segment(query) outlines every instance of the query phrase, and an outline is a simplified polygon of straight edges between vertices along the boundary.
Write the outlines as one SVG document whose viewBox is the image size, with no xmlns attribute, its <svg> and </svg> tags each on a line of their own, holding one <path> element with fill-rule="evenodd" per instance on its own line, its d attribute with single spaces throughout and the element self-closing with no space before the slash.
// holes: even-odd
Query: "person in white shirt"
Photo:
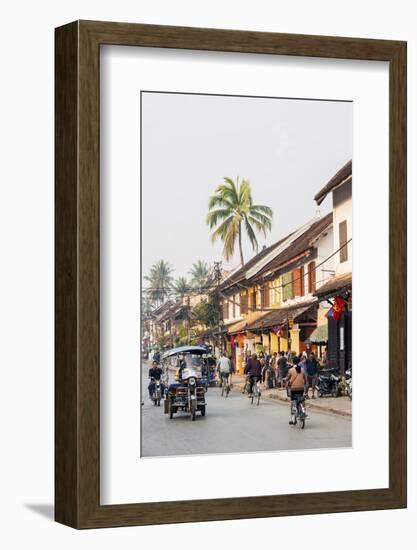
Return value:
<svg viewBox="0 0 417 550">
<path fill-rule="evenodd" d="M 228 383 L 229 383 L 229 379 L 231 372 L 231 364 L 225 352 L 222 352 L 220 359 L 219 359 L 217 367 L 220 375 L 220 382 L 223 383 L 223 379 L 226 378 Z"/>
</svg>

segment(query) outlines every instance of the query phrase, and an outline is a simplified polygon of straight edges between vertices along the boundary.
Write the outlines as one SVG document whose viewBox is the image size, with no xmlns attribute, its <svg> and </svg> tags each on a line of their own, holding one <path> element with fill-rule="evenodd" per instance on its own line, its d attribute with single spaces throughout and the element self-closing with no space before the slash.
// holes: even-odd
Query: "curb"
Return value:
<svg viewBox="0 0 417 550">
<path fill-rule="evenodd" d="M 318 411 L 318 412 L 329 413 L 348 418 L 352 418 L 352 413 L 350 412 L 332 408 L 324 408 L 313 403 L 310 402 L 306 403 L 306 408 Z M 283 403 L 289 403 L 289 399 L 286 395 L 282 396 L 278 394 L 264 394 L 266 398 L 279 401 Z M 233 388 L 237 388 L 241 391 L 244 385 L 240 383 L 233 383 Z"/>
</svg>

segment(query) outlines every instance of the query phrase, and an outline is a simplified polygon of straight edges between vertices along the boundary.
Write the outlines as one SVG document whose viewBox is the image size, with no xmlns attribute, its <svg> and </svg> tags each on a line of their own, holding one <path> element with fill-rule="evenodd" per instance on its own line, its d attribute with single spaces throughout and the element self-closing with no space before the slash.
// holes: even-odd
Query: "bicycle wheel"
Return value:
<svg viewBox="0 0 417 550">
<path fill-rule="evenodd" d="M 257 406 L 259 406 L 261 396 L 261 392 L 259 389 L 257 392 Z"/>
<path fill-rule="evenodd" d="M 224 387 L 224 383 L 222 383 L 221 395 L 223 398 L 225 388 Z"/>
</svg>

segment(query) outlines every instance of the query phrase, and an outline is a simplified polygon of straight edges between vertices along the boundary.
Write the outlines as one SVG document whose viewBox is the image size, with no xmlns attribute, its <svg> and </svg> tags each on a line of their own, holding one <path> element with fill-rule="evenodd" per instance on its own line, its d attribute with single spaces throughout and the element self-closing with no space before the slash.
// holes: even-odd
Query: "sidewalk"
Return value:
<svg viewBox="0 0 417 550">
<path fill-rule="evenodd" d="M 338 398 L 330 397 L 325 397 L 307 400 L 305 401 L 307 409 L 330 413 L 351 418 L 352 414 L 352 403 L 348 397 L 343 396 Z M 284 402 L 290 402 L 285 389 L 279 389 L 275 388 L 271 389 L 266 389 L 261 385 L 262 398 L 275 399 Z M 242 391 L 245 380 L 245 376 L 238 374 L 233 374 L 232 379 L 233 391 Z"/>
</svg>

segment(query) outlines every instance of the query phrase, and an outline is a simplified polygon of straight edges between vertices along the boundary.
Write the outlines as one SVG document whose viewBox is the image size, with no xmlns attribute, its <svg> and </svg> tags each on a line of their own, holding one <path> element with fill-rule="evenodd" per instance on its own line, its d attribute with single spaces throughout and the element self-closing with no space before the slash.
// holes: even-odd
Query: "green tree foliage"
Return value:
<svg viewBox="0 0 417 550">
<path fill-rule="evenodd" d="M 177 297 L 178 298 L 182 298 L 187 295 L 190 291 L 190 285 L 187 280 L 186 278 L 181 276 L 176 279 L 173 286 L 173 289 Z"/>
<path fill-rule="evenodd" d="M 244 231 L 248 237 L 254 251 L 258 252 L 258 243 L 255 232 L 259 232 L 266 236 L 266 232 L 271 230 L 273 213 L 271 207 L 253 204 L 251 186 L 248 180 L 243 179 L 240 183 L 238 177 L 235 182 L 231 178 L 225 177 L 224 182 L 218 186 L 214 195 L 209 198 L 209 211 L 206 220 L 210 230 L 214 230 L 211 236 L 213 242 L 219 239 L 224 243 L 223 254 L 226 260 L 231 259 L 235 252 L 236 242 L 239 249 L 241 264 L 244 264 L 242 244 L 242 232 Z"/>
<path fill-rule="evenodd" d="M 172 274 L 173 268 L 164 260 L 158 260 L 150 269 L 149 274 L 145 278 L 148 284 L 148 286 L 146 290 L 149 300 L 158 304 L 162 304 L 170 293 L 172 286 L 173 279 Z"/>
<path fill-rule="evenodd" d="M 213 279 L 213 270 L 207 262 L 199 260 L 193 264 L 190 271 L 191 279 L 191 284 L 194 289 L 199 289 L 202 293 L 210 285 Z"/>
<path fill-rule="evenodd" d="M 218 320 L 218 309 L 217 304 L 215 300 L 211 298 L 207 299 L 209 300 L 204 300 L 195 305 L 192 309 L 191 313 L 191 317 L 193 324 L 198 324 L 204 326 L 208 328 L 212 327 L 217 326 Z"/>
</svg>

